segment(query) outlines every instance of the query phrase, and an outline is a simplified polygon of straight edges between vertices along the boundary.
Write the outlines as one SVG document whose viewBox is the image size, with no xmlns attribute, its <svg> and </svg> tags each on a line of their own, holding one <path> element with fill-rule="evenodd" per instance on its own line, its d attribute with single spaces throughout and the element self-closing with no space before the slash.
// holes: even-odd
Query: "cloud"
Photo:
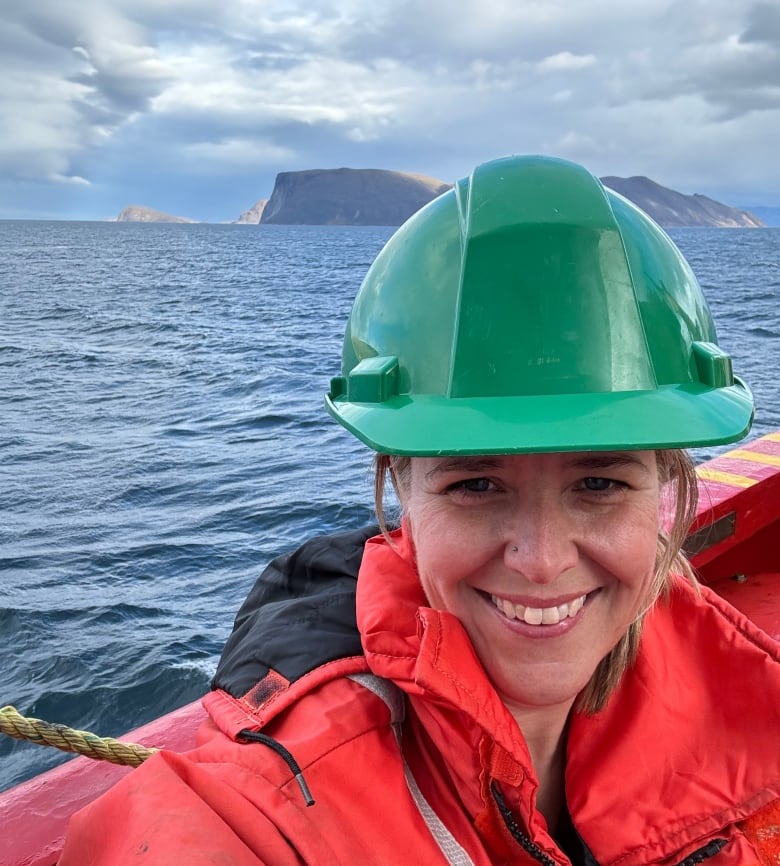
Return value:
<svg viewBox="0 0 780 866">
<path fill-rule="evenodd" d="M 133 113 L 147 109 L 152 99 L 163 91 L 167 85 L 173 81 L 173 76 L 151 47 L 103 41 L 89 49 L 80 45 L 74 47 L 73 52 L 84 61 L 82 70 L 72 76 L 72 80 L 84 86 L 85 92 L 83 98 L 85 103 L 103 107 L 108 115 L 121 119 L 132 117 Z"/>
<path fill-rule="evenodd" d="M 747 26 L 740 36 L 740 40 L 746 43 L 766 43 L 777 48 L 780 43 L 780 8 L 776 4 L 765 2 L 760 2 L 753 5 L 749 10 L 747 16 Z"/>
<path fill-rule="evenodd" d="M 0 121 L 7 132 L 0 147 L 0 169 L 17 177 L 47 177 L 57 181 L 71 176 L 67 170 L 74 156 L 107 140 L 137 112 L 147 109 L 151 97 L 164 86 L 166 78 L 150 47 L 138 44 L 144 32 L 109 8 L 109 4 L 62 4 L 21 4 L 5 11 L 7 32 L 15 35 L 7 41 L 0 67 L 4 80 L 3 97 L 0 101 Z"/>
<path fill-rule="evenodd" d="M 678 39 L 678 50 L 670 54 L 669 62 L 658 72 L 654 82 L 647 76 L 641 95 L 648 99 L 672 99 L 682 94 L 696 97 L 711 109 L 713 118 L 725 121 L 757 111 L 780 109 L 780 38 L 771 37 L 772 21 L 780 20 L 780 10 L 771 10 L 760 4 L 749 11 L 745 20 L 733 16 L 724 16 L 717 24 L 703 14 L 708 10 L 702 2 L 675 5 L 675 14 L 668 27 L 681 27 L 685 37 Z M 767 26 L 766 38 L 756 38 L 755 29 L 765 18 Z"/>
<path fill-rule="evenodd" d="M 569 51 L 563 51 L 545 58 L 537 65 L 538 70 L 542 72 L 564 72 L 580 70 L 591 66 L 597 62 L 596 58 L 593 54 L 583 55 L 577 55 L 573 54 Z"/>
<path fill-rule="evenodd" d="M 90 182 L 85 178 L 75 175 L 66 176 L 54 173 L 49 176 L 49 179 L 56 183 L 90 186 Z"/>
</svg>

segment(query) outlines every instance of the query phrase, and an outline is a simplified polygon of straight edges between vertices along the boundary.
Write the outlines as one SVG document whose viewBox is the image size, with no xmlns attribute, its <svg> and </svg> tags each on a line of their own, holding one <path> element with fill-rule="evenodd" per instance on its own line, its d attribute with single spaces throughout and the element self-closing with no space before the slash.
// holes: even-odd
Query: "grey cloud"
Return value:
<svg viewBox="0 0 780 866">
<path fill-rule="evenodd" d="M 161 93 L 170 79 L 162 75 L 153 75 L 136 70 L 135 72 L 115 71 L 110 58 L 106 61 L 98 64 L 91 60 L 90 69 L 71 76 L 69 80 L 85 87 L 86 91 L 84 99 L 97 114 L 102 113 L 107 118 L 111 117 L 118 124 L 129 114 L 147 109 L 152 99 Z M 85 116 L 90 116 L 90 112 L 85 111 Z"/>
<path fill-rule="evenodd" d="M 777 84 L 780 79 L 780 49 L 770 48 L 764 45 L 756 45 L 754 49 L 738 57 L 725 49 L 711 52 L 706 58 L 683 60 L 660 78 L 666 78 L 662 83 L 654 82 L 645 89 L 644 96 L 655 99 L 673 99 L 685 95 L 695 96 L 711 106 L 717 119 L 728 120 L 755 111 L 775 110 L 780 109 L 780 89 Z"/>
<path fill-rule="evenodd" d="M 747 16 L 748 22 L 744 31 L 740 36 L 740 41 L 747 43 L 753 42 L 773 44 L 776 48 L 780 43 L 780 7 L 775 4 L 763 2 L 754 5 L 750 10 Z"/>
<path fill-rule="evenodd" d="M 61 50 L 68 55 L 67 67 L 75 69 L 67 79 L 85 86 L 102 100 L 112 105 L 118 112 L 138 110 L 163 89 L 168 78 L 149 66 L 155 55 L 146 26 L 117 14 L 110 3 L 77 4 L 70 2 L 49 4 L 21 4 L 13 11 L 16 18 L 13 24 L 40 45 L 39 53 L 43 54 L 45 45 Z"/>
<path fill-rule="evenodd" d="M 64 2 L 19 4 L 2 11 L 2 40 L 10 43 L 0 57 L 5 91 L 0 99 L 0 115 L 5 129 L 22 129 L 26 132 L 7 135 L 1 149 L 3 168 L 10 176 L 31 177 L 38 175 L 64 181 L 73 176 L 73 159 L 121 127 L 135 113 L 147 109 L 152 98 L 163 90 L 167 80 L 155 63 L 154 51 L 146 46 L 145 29 L 115 13 L 110 3 Z"/>
<path fill-rule="evenodd" d="M 2 21 L 0 28 L 0 67 L 9 71 L 22 69 L 39 70 L 49 68 L 59 68 L 62 59 L 66 56 L 66 52 L 57 52 L 53 58 L 50 44 L 40 38 L 20 23 L 15 21 Z"/>
<path fill-rule="evenodd" d="M 246 52 L 242 65 L 246 69 L 257 71 L 269 71 L 282 72 L 291 70 L 300 65 L 301 61 L 301 55 L 280 52 L 275 46 L 264 50 L 258 46 L 253 46 L 251 50 Z"/>
</svg>

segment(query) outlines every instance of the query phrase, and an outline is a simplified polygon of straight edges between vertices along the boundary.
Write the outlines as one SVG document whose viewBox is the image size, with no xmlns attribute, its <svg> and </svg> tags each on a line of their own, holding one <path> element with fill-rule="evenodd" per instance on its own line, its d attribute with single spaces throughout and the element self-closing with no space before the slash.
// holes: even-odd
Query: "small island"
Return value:
<svg viewBox="0 0 780 866">
<path fill-rule="evenodd" d="M 138 222 L 171 223 L 193 223 L 198 221 L 189 218 L 174 216 L 145 206 L 131 205 L 122 210 L 115 220 L 118 222 Z"/>
</svg>

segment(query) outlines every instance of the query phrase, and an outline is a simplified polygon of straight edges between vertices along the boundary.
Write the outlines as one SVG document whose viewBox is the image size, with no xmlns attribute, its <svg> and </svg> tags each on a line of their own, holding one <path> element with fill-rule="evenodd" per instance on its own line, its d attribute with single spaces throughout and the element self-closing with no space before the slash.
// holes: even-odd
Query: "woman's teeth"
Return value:
<svg viewBox="0 0 780 866">
<path fill-rule="evenodd" d="M 521 620 L 530 625 L 550 625 L 558 623 L 566 618 L 575 616 L 582 608 L 587 598 L 585 594 L 567 603 L 551 607 L 537 608 L 512 603 L 507 600 L 491 595 L 491 599 L 494 605 L 505 614 L 507 618 Z"/>
</svg>

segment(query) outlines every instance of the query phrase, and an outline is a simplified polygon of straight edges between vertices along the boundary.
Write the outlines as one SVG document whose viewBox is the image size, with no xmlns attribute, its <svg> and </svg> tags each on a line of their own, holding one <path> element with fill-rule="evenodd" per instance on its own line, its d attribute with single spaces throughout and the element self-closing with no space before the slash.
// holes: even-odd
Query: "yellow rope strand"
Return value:
<svg viewBox="0 0 780 866">
<path fill-rule="evenodd" d="M 64 751 L 77 753 L 93 759 L 109 761 L 116 764 L 137 767 L 158 750 L 137 744 L 127 743 L 111 738 L 101 738 L 92 733 L 73 729 L 61 724 L 55 724 L 33 718 L 23 717 L 12 705 L 0 709 L 0 732 L 18 739 L 25 739 L 38 744 L 52 746 Z"/>
</svg>

